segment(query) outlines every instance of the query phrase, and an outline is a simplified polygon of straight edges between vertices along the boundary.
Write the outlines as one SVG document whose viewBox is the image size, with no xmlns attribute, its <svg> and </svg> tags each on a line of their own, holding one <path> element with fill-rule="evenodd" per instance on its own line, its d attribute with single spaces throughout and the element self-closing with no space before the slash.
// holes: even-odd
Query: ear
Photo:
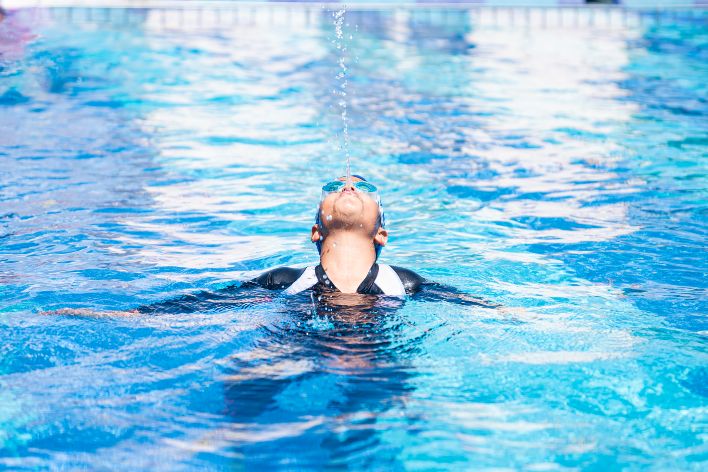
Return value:
<svg viewBox="0 0 708 472">
<path fill-rule="evenodd" d="M 385 246 L 387 242 L 388 238 L 388 233 L 386 229 L 379 227 L 374 238 L 374 242 L 380 246 Z"/>
<path fill-rule="evenodd" d="M 312 226 L 311 231 L 311 242 L 315 243 L 318 242 L 323 235 L 320 229 L 318 224 L 316 224 Z"/>
</svg>

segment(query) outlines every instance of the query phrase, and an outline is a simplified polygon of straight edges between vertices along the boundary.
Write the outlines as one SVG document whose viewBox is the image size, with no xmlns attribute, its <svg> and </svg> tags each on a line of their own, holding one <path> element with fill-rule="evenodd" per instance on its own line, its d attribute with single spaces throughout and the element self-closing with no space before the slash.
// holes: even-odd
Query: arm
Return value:
<svg viewBox="0 0 708 472">
<path fill-rule="evenodd" d="M 280 290 L 290 285 L 306 270 L 286 267 L 280 267 L 266 272 L 256 278 L 238 285 L 234 284 L 214 292 L 210 291 L 202 291 L 195 294 L 182 295 L 166 301 L 138 307 L 137 312 L 146 314 L 161 313 L 190 313 L 217 309 L 224 310 L 235 307 L 241 307 L 271 301 L 273 295 L 262 289 L 273 290 Z"/>
<path fill-rule="evenodd" d="M 416 299 L 431 301 L 446 301 L 460 305 L 471 306 L 477 306 L 487 308 L 500 308 L 501 305 L 475 296 L 464 293 L 453 287 L 433 282 L 425 282 L 421 287 L 420 291 L 413 297 Z"/>
<path fill-rule="evenodd" d="M 279 267 L 266 272 L 252 281 L 247 282 L 247 284 L 253 284 L 271 290 L 278 290 L 287 288 L 295 282 L 304 272 L 306 268 L 299 268 Z"/>
<path fill-rule="evenodd" d="M 221 311 L 236 307 L 243 307 L 272 300 L 272 295 L 261 289 L 276 290 L 286 287 L 300 276 L 305 269 L 293 269 L 285 267 L 271 270 L 252 280 L 239 284 L 234 284 L 216 291 L 201 291 L 196 293 L 181 295 L 167 300 L 139 306 L 135 309 L 123 311 L 105 311 L 101 312 L 88 309 L 62 309 L 43 313 L 53 315 L 64 315 L 90 317 L 126 317 L 144 314 L 174 314 L 191 313 L 216 310 Z"/>
<path fill-rule="evenodd" d="M 239 286 L 233 285 L 217 291 L 202 291 L 195 293 L 182 295 L 163 301 L 141 306 L 134 310 L 141 314 L 159 314 L 166 313 L 173 314 L 192 313 L 210 311 L 224 311 L 234 307 L 240 307 L 271 300 L 271 297 L 267 297 L 260 291 L 249 290 L 248 282 Z"/>
<path fill-rule="evenodd" d="M 458 304 L 463 305 L 479 306 L 487 308 L 497 308 L 502 306 L 465 293 L 453 287 L 425 280 L 423 277 L 410 270 L 399 267 L 392 266 L 402 281 L 407 293 L 417 299 L 429 301 L 447 301 Z"/>
</svg>

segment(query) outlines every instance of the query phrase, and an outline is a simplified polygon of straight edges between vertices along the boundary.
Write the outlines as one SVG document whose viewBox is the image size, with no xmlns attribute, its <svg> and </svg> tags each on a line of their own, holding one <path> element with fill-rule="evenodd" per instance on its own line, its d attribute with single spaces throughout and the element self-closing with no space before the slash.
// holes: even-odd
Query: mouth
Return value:
<svg viewBox="0 0 708 472">
<path fill-rule="evenodd" d="M 341 198 L 345 196 L 353 196 L 360 199 L 361 198 L 358 193 L 354 189 L 346 188 L 340 192 L 340 196 L 337 198 Z"/>
</svg>

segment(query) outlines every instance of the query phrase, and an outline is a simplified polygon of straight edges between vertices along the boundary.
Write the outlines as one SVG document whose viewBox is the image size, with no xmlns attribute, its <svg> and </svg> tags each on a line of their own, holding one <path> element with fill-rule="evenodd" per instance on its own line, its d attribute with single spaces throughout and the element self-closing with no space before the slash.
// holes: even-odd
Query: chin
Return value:
<svg viewBox="0 0 708 472">
<path fill-rule="evenodd" d="M 350 198 L 343 198 L 338 200 L 335 204 L 333 209 L 337 213 L 343 218 L 350 219 L 356 216 L 357 217 L 362 214 L 363 209 L 363 205 L 361 201 L 355 197 Z"/>
</svg>

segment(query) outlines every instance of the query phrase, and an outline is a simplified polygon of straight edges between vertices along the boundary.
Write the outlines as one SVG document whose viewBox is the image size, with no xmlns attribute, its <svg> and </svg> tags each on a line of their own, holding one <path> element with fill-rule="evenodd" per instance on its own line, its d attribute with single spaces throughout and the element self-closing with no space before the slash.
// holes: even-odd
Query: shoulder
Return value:
<svg viewBox="0 0 708 472">
<path fill-rule="evenodd" d="M 279 267 L 268 271 L 253 280 L 253 282 L 265 288 L 274 290 L 277 289 L 282 289 L 291 285 L 302 275 L 306 268 L 301 268 Z"/>
<path fill-rule="evenodd" d="M 390 266 L 396 273 L 399 277 L 407 293 L 414 293 L 420 290 L 421 286 L 427 281 L 424 278 L 413 271 L 408 269 L 396 266 Z"/>
</svg>

